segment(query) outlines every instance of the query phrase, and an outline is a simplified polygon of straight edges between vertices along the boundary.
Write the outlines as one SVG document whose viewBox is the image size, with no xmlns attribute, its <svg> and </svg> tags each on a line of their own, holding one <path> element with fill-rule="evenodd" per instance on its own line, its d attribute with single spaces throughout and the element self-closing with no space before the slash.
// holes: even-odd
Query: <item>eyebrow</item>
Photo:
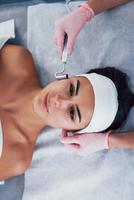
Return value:
<svg viewBox="0 0 134 200">
<path fill-rule="evenodd" d="M 76 90 L 75 95 L 77 95 L 79 91 L 80 87 L 80 82 L 81 81 L 77 80 Z"/>
<path fill-rule="evenodd" d="M 80 82 L 81 81 L 77 80 L 76 90 L 75 95 L 77 95 L 79 91 L 80 87 Z M 76 105 L 77 114 L 79 119 L 79 124 L 81 121 L 81 114 L 78 106 Z"/>
</svg>

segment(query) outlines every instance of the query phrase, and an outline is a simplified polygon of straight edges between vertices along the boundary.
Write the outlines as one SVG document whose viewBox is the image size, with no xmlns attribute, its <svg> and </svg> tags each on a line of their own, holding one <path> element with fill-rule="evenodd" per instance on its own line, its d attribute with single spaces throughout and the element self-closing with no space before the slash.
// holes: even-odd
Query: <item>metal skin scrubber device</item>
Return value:
<svg viewBox="0 0 134 200">
<path fill-rule="evenodd" d="M 62 71 L 58 72 L 55 73 L 55 76 L 57 80 L 68 79 L 68 74 L 63 74 L 64 70 L 65 72 L 65 67 L 67 60 L 68 55 L 67 54 L 67 35 L 65 35 L 64 43 L 64 47 L 62 55 L 62 61 L 63 67 Z"/>
</svg>

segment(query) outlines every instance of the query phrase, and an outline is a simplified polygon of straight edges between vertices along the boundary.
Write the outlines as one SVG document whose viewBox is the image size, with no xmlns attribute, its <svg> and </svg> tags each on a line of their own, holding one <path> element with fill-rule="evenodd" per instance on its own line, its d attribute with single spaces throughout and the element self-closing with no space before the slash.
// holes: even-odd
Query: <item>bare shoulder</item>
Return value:
<svg viewBox="0 0 134 200">
<path fill-rule="evenodd" d="M 32 76 L 37 76 L 37 74 L 34 63 L 32 55 L 30 51 L 24 47 L 23 46 L 8 44 L 7 44 L 1 49 L 0 54 L 0 67 L 7 72 L 13 75 L 18 76 L 24 76 L 28 77 Z"/>
<path fill-rule="evenodd" d="M 6 153 L 3 152 L 2 156 L 0 160 L 0 180 L 4 180 L 11 177 L 23 174 L 26 171 L 30 164 L 32 159 L 33 151 L 33 147 L 32 147 L 27 143 L 29 142 L 14 144 L 10 150 Z"/>
</svg>

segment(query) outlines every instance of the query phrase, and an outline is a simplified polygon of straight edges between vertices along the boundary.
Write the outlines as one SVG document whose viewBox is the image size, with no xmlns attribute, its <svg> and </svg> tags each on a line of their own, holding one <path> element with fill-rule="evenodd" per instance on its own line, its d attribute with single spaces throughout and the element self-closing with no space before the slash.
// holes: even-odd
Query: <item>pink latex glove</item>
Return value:
<svg viewBox="0 0 134 200">
<path fill-rule="evenodd" d="M 110 131 L 106 133 L 92 133 L 76 134 L 71 136 L 67 136 L 67 132 L 64 130 L 62 130 L 62 135 L 60 141 L 67 147 L 74 151 L 78 154 L 84 156 L 86 156 L 92 153 L 105 149 L 109 149 L 108 143 L 108 139 Z"/>
<path fill-rule="evenodd" d="M 64 39 L 66 33 L 68 38 L 67 45 L 67 51 L 68 55 L 72 55 L 70 54 L 72 53 L 75 40 L 78 34 L 85 24 L 87 20 L 88 21 L 91 20 L 94 15 L 94 11 L 89 7 L 90 6 L 86 3 L 79 5 L 77 9 L 74 11 L 63 17 L 57 21 L 55 23 L 55 29 L 54 40 L 57 45 L 58 45 L 60 52 L 59 51 L 60 57 L 61 57 L 63 49 Z"/>
</svg>

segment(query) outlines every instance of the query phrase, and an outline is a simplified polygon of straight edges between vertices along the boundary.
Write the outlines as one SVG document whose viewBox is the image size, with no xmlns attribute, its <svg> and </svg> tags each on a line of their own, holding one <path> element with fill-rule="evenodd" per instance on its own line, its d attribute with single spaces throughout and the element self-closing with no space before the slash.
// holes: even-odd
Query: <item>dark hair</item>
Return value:
<svg viewBox="0 0 134 200">
<path fill-rule="evenodd" d="M 120 71 L 120 70 L 113 67 L 107 67 L 103 68 L 98 68 L 92 69 L 88 72 L 86 73 L 95 73 L 103 75 L 111 79 L 114 83 L 117 89 L 118 97 L 118 102 L 119 104 L 117 113 L 115 118 L 113 122 L 105 131 L 111 130 L 115 130 L 119 128 L 123 123 L 125 121 L 132 106 L 134 106 L 134 95 L 130 89 L 128 85 L 128 76 L 124 73 Z"/>
</svg>

